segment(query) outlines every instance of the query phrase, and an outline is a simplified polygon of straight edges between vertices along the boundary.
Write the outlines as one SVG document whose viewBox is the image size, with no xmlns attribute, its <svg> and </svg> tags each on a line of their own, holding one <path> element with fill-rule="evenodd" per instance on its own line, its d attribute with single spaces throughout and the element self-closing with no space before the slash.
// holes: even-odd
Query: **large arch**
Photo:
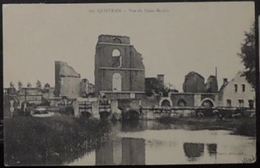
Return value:
<svg viewBox="0 0 260 168">
<path fill-rule="evenodd" d="M 109 118 L 109 117 L 111 114 L 111 112 L 107 111 L 101 111 L 103 112 L 99 112 L 100 119 L 104 120 Z"/>
<path fill-rule="evenodd" d="M 122 89 L 122 78 L 120 73 L 114 73 L 112 79 L 112 88 L 113 92 L 121 91 Z"/>
<path fill-rule="evenodd" d="M 112 50 L 112 66 L 115 67 L 121 67 L 122 63 L 122 59 L 121 52 L 119 49 L 116 48 Z"/>
<path fill-rule="evenodd" d="M 205 107 L 215 107 L 215 103 L 214 100 L 213 100 L 210 98 L 206 98 L 202 100 L 200 104 L 200 106 Z"/>
<path fill-rule="evenodd" d="M 138 110 L 132 109 L 130 109 L 123 113 L 123 116 L 122 116 L 124 120 L 138 120 L 140 117 L 140 112 Z"/>
<path fill-rule="evenodd" d="M 172 102 L 170 98 L 162 98 L 159 103 L 160 106 L 172 106 Z"/>
<path fill-rule="evenodd" d="M 112 50 L 112 55 L 113 57 L 117 57 L 121 55 L 121 54 L 120 50 L 115 48 L 115 49 Z"/>
</svg>

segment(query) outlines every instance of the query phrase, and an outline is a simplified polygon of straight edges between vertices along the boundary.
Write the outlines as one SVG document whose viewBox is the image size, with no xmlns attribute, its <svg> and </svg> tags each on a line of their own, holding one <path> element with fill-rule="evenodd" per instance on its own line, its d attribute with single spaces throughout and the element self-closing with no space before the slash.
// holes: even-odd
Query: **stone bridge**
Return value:
<svg viewBox="0 0 260 168">
<path fill-rule="evenodd" d="M 216 93 L 170 93 L 168 97 L 161 97 L 161 98 L 159 102 L 159 106 L 178 107 L 214 107 L 218 106 L 218 94 Z"/>
<path fill-rule="evenodd" d="M 167 97 L 161 97 L 147 98 L 146 96 L 136 99 L 110 99 L 110 103 L 108 105 L 104 105 L 100 104 L 98 98 L 85 98 L 77 99 L 76 104 L 74 102 L 74 105 L 75 117 L 82 116 L 98 118 L 108 118 L 114 116 L 118 119 L 122 118 L 123 119 L 153 119 L 165 115 L 173 115 L 180 112 L 183 116 L 190 115 L 200 108 L 204 109 L 207 108 L 213 109 L 218 106 L 218 100 L 217 93 L 172 93 Z"/>
<path fill-rule="evenodd" d="M 77 100 L 73 102 L 74 113 L 75 117 L 79 117 L 82 116 L 87 118 L 91 117 L 101 119 L 110 118 L 113 116 L 118 118 L 120 115 L 117 114 L 122 112 L 120 111 L 118 111 L 117 105 L 117 101 L 113 100 L 111 100 L 109 104 L 101 104 L 98 98 L 77 98 Z"/>
</svg>

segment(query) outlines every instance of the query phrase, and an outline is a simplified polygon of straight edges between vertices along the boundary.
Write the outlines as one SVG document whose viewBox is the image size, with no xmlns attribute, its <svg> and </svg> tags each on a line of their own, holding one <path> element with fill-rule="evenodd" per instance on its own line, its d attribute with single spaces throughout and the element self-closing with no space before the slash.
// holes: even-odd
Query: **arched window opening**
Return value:
<svg viewBox="0 0 260 168">
<path fill-rule="evenodd" d="M 235 90 L 236 93 L 238 90 L 238 85 L 236 83 L 234 86 Z"/>
<path fill-rule="evenodd" d="M 242 92 L 245 92 L 245 84 L 242 84 Z"/>
<path fill-rule="evenodd" d="M 239 103 L 239 107 L 244 107 L 244 100 L 243 99 L 239 99 L 238 101 Z"/>
<path fill-rule="evenodd" d="M 248 101 L 249 103 L 249 108 L 252 109 L 254 108 L 254 100 L 250 100 Z"/>
<path fill-rule="evenodd" d="M 120 56 L 120 50 L 118 49 L 113 49 L 112 54 L 113 58 L 114 57 Z"/>
<path fill-rule="evenodd" d="M 121 43 L 121 40 L 119 38 L 115 38 L 114 37 L 113 42 L 117 43 Z"/>
<path fill-rule="evenodd" d="M 122 83 L 121 76 L 119 73 L 114 73 L 113 76 L 112 84 L 112 88 L 113 92 L 121 91 L 121 87 Z"/>
<path fill-rule="evenodd" d="M 227 107 L 231 107 L 232 106 L 232 102 L 231 99 L 227 99 L 226 104 Z"/>
<path fill-rule="evenodd" d="M 122 60 L 121 53 L 119 49 L 113 49 L 112 54 L 112 66 L 115 67 L 120 67 L 122 62 Z"/>
</svg>

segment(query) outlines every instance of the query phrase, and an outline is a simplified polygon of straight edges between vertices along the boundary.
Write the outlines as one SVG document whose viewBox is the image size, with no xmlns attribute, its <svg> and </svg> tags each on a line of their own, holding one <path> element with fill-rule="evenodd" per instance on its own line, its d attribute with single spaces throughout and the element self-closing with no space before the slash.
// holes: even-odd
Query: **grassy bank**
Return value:
<svg viewBox="0 0 260 168">
<path fill-rule="evenodd" d="M 70 162 L 77 158 L 84 155 L 85 153 L 94 149 L 102 141 L 109 129 L 106 123 L 102 123 L 97 120 L 92 119 L 88 120 L 84 119 L 76 119 L 66 116 L 55 116 L 57 117 L 45 118 L 19 117 L 5 120 L 4 126 L 5 130 L 5 165 L 36 165 L 40 164 L 47 165 L 55 165 Z"/>
<path fill-rule="evenodd" d="M 177 118 L 167 117 L 163 117 L 157 120 L 162 123 L 169 124 L 173 124 L 181 126 L 188 125 L 190 129 L 199 130 L 205 129 L 214 130 L 231 130 L 234 134 L 241 135 L 252 136 L 256 136 L 256 119 L 254 118 L 234 118 L 222 120 L 218 120 L 214 118 Z"/>
</svg>

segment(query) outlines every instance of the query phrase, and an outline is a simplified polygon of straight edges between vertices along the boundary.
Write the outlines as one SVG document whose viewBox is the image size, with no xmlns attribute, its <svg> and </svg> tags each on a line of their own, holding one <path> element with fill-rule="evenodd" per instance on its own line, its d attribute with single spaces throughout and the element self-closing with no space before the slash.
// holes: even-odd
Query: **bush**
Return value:
<svg viewBox="0 0 260 168">
<path fill-rule="evenodd" d="M 254 118 L 244 118 L 240 120 L 240 123 L 239 121 L 237 125 L 234 129 L 234 134 L 244 135 L 251 136 L 256 136 L 256 119 Z"/>
<path fill-rule="evenodd" d="M 50 118 L 17 117 L 12 119 L 6 119 L 5 126 L 5 161 L 6 165 L 36 165 L 61 164 L 65 162 L 70 162 L 82 156 L 87 152 L 95 149 L 95 147 L 100 141 L 105 134 L 105 131 L 108 131 L 109 126 L 96 120 L 91 120 L 75 119 L 63 115 Z"/>
</svg>

